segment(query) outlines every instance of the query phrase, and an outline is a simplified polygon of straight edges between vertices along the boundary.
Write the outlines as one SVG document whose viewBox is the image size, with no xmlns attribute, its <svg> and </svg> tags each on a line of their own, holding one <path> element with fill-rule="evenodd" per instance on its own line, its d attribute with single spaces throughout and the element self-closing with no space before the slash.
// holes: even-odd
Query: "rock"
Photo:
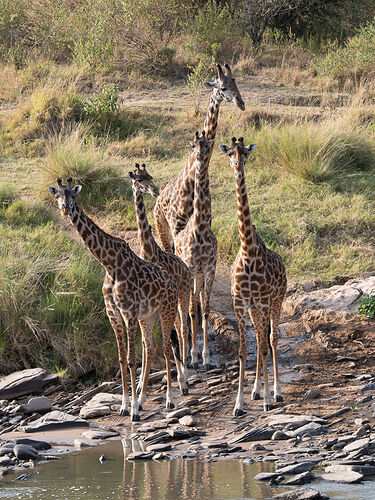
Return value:
<svg viewBox="0 0 375 500">
<path fill-rule="evenodd" d="M 7 475 L 11 470 L 11 469 L 3 467 L 0 467 L 0 477 L 3 477 Z"/>
<path fill-rule="evenodd" d="M 262 444 L 258 443 L 254 443 L 248 447 L 250 448 L 248 449 L 255 451 L 265 451 L 266 449 Z"/>
<path fill-rule="evenodd" d="M 172 429 L 168 431 L 168 433 L 172 439 L 187 439 L 193 436 L 192 435 L 191 431 L 182 429 Z"/>
<path fill-rule="evenodd" d="M 326 431 L 322 425 L 318 423 L 314 422 L 311 422 L 299 428 L 292 432 L 293 437 L 309 435 L 310 436 L 318 435 L 323 433 L 326 432 Z"/>
<path fill-rule="evenodd" d="M 190 415 L 185 415 L 179 419 L 179 422 L 180 424 L 185 426 L 192 427 L 196 426 L 198 422 L 196 418 L 194 416 Z"/>
<path fill-rule="evenodd" d="M 315 463 L 313 462 L 302 462 L 300 463 L 294 464 L 279 468 L 277 468 L 275 472 L 282 475 L 287 474 L 299 474 L 305 472 L 309 472 L 315 467 Z"/>
<path fill-rule="evenodd" d="M 336 417 L 342 414 L 352 410 L 352 408 L 350 407 L 344 407 L 334 412 L 324 415 L 324 419 L 328 419 Z"/>
<path fill-rule="evenodd" d="M 80 449 L 86 447 L 94 447 L 98 445 L 98 443 L 82 439 L 83 438 L 76 438 L 73 443 L 75 447 L 75 448 Z"/>
<path fill-rule="evenodd" d="M 52 406 L 52 404 L 50 400 L 46 397 L 44 396 L 40 396 L 42 397 L 36 397 L 29 399 L 28 403 L 21 406 L 22 411 L 27 414 L 36 413 L 36 412 L 40 413 L 44 413 L 51 410 Z"/>
<path fill-rule="evenodd" d="M 108 457 L 104 454 L 103 454 L 99 457 L 99 461 L 102 463 L 106 461 L 110 460 L 109 457 Z"/>
<path fill-rule="evenodd" d="M 31 446 L 36 450 L 46 450 L 51 449 L 51 445 L 45 441 L 35 440 L 27 438 L 18 438 L 14 440 L 15 444 L 22 444 Z"/>
<path fill-rule="evenodd" d="M 301 488 L 299 489 L 290 491 L 278 494 L 272 497 L 273 499 L 286 500 L 327 500 L 330 498 L 321 494 L 319 491 L 312 488 Z"/>
<path fill-rule="evenodd" d="M 325 468 L 325 472 L 328 473 L 341 473 L 349 471 L 349 472 L 352 471 L 357 472 L 364 475 L 365 476 L 371 476 L 375 475 L 375 467 L 364 464 L 358 465 L 333 464 Z"/>
<path fill-rule="evenodd" d="M 29 433 L 33 432 L 37 432 L 47 430 L 67 428 L 80 427 L 86 427 L 89 425 L 88 422 L 76 416 L 58 410 L 54 410 L 44 415 L 24 428 L 25 432 Z"/>
<path fill-rule="evenodd" d="M 291 478 L 285 481 L 284 481 L 283 485 L 302 485 L 308 483 L 310 483 L 314 478 L 313 474 L 309 471 L 306 471 Z"/>
<path fill-rule="evenodd" d="M 321 476 L 323 480 L 329 481 L 349 484 L 356 483 L 360 482 L 363 478 L 363 474 L 357 472 L 351 471 L 343 471 L 345 472 L 341 472 L 322 474 Z"/>
<path fill-rule="evenodd" d="M 159 443 L 161 444 L 156 444 L 147 446 L 147 451 L 149 452 L 153 451 L 154 452 L 163 452 L 171 450 L 172 447 L 171 444 Z"/>
<path fill-rule="evenodd" d="M 281 475 L 278 473 L 273 473 L 261 472 L 263 473 L 258 473 L 253 479 L 253 480 L 258 481 L 267 481 L 277 477 Z"/>
<path fill-rule="evenodd" d="M 364 425 L 365 424 L 369 423 L 369 419 L 367 418 L 356 418 L 354 421 L 355 425 L 359 426 L 360 427 Z"/>
<path fill-rule="evenodd" d="M 290 438 L 290 436 L 281 431 L 275 431 L 271 438 L 273 440 L 285 440 Z"/>
<path fill-rule="evenodd" d="M 12 459 L 8 456 L 4 456 L 0 457 L 0 468 L 5 467 L 11 464 L 12 463 Z"/>
<path fill-rule="evenodd" d="M 14 454 L 18 459 L 22 460 L 37 459 L 39 455 L 38 456 L 37 450 L 32 447 L 27 445 L 26 445 L 19 444 L 15 445 L 13 450 Z"/>
<path fill-rule="evenodd" d="M 13 373 L 5 377 L 0 380 L 0 399 L 10 400 L 21 396 L 42 390 L 47 385 L 58 380 L 58 376 L 49 374 L 47 371 L 41 368 L 37 368 L 33 369 L 28 369 L 16 372 Z"/>
<path fill-rule="evenodd" d="M 154 454 L 154 452 L 144 452 L 138 451 L 140 452 L 134 452 L 127 455 L 126 460 L 130 461 L 135 460 L 149 460 L 153 458 Z"/>
<path fill-rule="evenodd" d="M 372 383 L 368 384 L 364 386 L 360 389 L 360 392 L 373 391 L 375 390 L 375 383 Z"/>
<path fill-rule="evenodd" d="M 320 390 L 316 388 L 312 388 L 303 395 L 303 399 L 305 400 L 309 400 L 318 398 L 321 394 Z"/>
<path fill-rule="evenodd" d="M 256 427 L 237 436 L 228 441 L 229 445 L 242 442 L 259 441 L 266 440 L 270 440 L 275 431 L 274 429 L 262 428 Z"/>
<path fill-rule="evenodd" d="M 326 419 L 319 418 L 312 415 L 299 415 L 281 414 L 273 415 L 267 419 L 270 426 L 277 426 L 279 425 L 288 426 L 289 429 L 296 429 L 305 425 L 311 422 L 320 423 L 318 424 L 324 425 L 328 424 Z"/>
<path fill-rule="evenodd" d="M 144 442 L 151 444 L 155 444 L 163 442 L 167 442 L 171 440 L 171 436 L 168 432 L 163 430 L 164 431 L 158 431 L 151 434 L 144 438 Z"/>
<path fill-rule="evenodd" d="M 210 441 L 202 443 L 202 447 L 208 449 L 215 449 L 226 448 L 228 447 L 228 443 L 223 441 Z"/>
<path fill-rule="evenodd" d="M 93 406 L 88 406 L 86 405 L 80 410 L 79 415 L 81 418 L 88 419 L 112 414 L 111 413 L 111 408 L 106 406 L 101 406 L 97 407 Z"/>
<path fill-rule="evenodd" d="M 169 420 L 174 418 L 178 418 L 178 419 L 186 415 L 190 415 L 191 413 L 191 409 L 188 407 L 185 407 L 178 409 L 168 413 L 166 416 L 166 419 Z"/>
<path fill-rule="evenodd" d="M 351 452 L 356 451 L 362 449 L 362 450 L 367 449 L 370 442 L 370 438 L 364 438 L 357 440 L 353 441 L 345 446 L 344 445 L 343 451 L 346 452 Z"/>
<path fill-rule="evenodd" d="M 118 436 L 118 433 L 116 432 L 98 429 L 96 430 L 89 430 L 82 433 L 83 436 L 89 439 L 105 439 Z"/>
</svg>

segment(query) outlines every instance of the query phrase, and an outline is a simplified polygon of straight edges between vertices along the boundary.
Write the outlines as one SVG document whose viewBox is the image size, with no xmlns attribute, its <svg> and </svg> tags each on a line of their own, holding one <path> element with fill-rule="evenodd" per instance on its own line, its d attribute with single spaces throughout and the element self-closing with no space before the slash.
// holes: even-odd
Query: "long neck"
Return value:
<svg viewBox="0 0 375 500">
<path fill-rule="evenodd" d="M 207 140 L 214 140 L 216 135 L 217 125 L 220 106 L 222 100 L 218 98 L 216 91 L 215 90 L 211 92 L 210 100 L 205 119 L 204 124 L 205 135 Z"/>
<path fill-rule="evenodd" d="M 210 207 L 206 196 L 205 187 L 205 169 L 204 162 L 202 161 L 195 160 L 195 183 L 194 190 L 193 213 L 193 223 L 195 228 L 199 228 L 202 223 L 204 224 L 210 221 Z"/>
<path fill-rule="evenodd" d="M 154 247 L 156 243 L 152 234 L 151 228 L 149 224 L 145 208 L 143 196 L 140 190 L 133 184 L 132 188 L 137 220 L 138 230 L 138 237 L 140 242 L 141 248 L 141 256 L 143 259 L 150 260 L 153 254 Z"/>
<path fill-rule="evenodd" d="M 127 257 L 123 252 L 128 253 L 129 258 L 133 257 L 133 253 L 128 246 L 125 241 L 113 237 L 105 232 L 100 228 L 85 214 L 81 208 L 76 205 L 75 204 L 69 217 L 73 225 L 81 237 L 85 245 L 92 254 L 110 274 L 119 267 L 117 260 L 119 249 L 121 249 L 122 257 Z"/>
<path fill-rule="evenodd" d="M 251 256 L 255 254 L 257 249 L 256 241 L 253 224 L 252 225 L 250 214 L 248 200 L 245 183 L 244 171 L 243 168 L 238 170 L 235 168 L 236 189 L 238 221 L 239 233 L 241 241 L 241 249 L 244 254 Z"/>
</svg>

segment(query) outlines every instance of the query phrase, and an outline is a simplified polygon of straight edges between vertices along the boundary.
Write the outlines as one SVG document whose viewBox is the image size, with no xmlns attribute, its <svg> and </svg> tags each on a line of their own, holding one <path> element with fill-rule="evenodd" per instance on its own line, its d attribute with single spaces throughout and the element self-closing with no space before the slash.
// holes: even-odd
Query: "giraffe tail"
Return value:
<svg viewBox="0 0 375 500">
<path fill-rule="evenodd" d="M 171 342 L 172 348 L 174 355 L 179 362 L 182 363 L 179 345 L 178 337 L 176 329 L 173 326 L 171 333 Z"/>
<path fill-rule="evenodd" d="M 270 339 L 271 333 L 271 321 L 269 321 L 268 330 L 268 338 L 267 336 L 268 344 L 269 348 L 272 353 L 272 348 Z"/>
</svg>

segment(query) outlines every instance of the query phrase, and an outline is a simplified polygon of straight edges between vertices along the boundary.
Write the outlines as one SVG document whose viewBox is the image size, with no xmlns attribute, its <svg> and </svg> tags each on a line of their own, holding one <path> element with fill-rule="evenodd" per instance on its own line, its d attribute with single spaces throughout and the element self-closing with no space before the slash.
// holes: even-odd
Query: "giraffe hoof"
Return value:
<svg viewBox="0 0 375 500">
<path fill-rule="evenodd" d="M 131 417 L 131 421 L 139 421 L 140 419 L 140 418 L 139 414 L 133 414 Z"/>
<path fill-rule="evenodd" d="M 205 363 L 207 364 L 203 364 L 203 369 L 207 371 L 211 370 L 212 368 L 213 370 L 213 365 L 209 364 L 211 363 Z"/>
<path fill-rule="evenodd" d="M 244 413 L 245 413 L 243 409 L 238 409 L 240 408 L 236 409 L 236 407 L 233 412 L 233 415 L 234 417 L 238 417 L 244 415 Z"/>
<path fill-rule="evenodd" d="M 267 412 L 273 409 L 274 408 L 272 404 L 265 404 L 264 407 L 264 411 Z"/>
<path fill-rule="evenodd" d="M 167 410 L 174 409 L 175 407 L 174 403 L 170 402 L 167 402 L 166 404 L 166 408 Z"/>
<path fill-rule="evenodd" d="M 125 409 L 121 409 L 119 415 L 122 416 L 129 416 L 129 410 Z"/>
<path fill-rule="evenodd" d="M 278 402 L 283 402 L 283 397 L 280 395 L 276 395 L 275 397 L 275 401 Z"/>
<path fill-rule="evenodd" d="M 198 362 L 196 363 L 192 363 L 191 366 L 193 369 L 197 370 L 199 366 Z"/>
<path fill-rule="evenodd" d="M 189 394 L 189 390 L 188 388 L 184 388 L 183 390 L 182 388 L 181 394 L 185 396 Z"/>
<path fill-rule="evenodd" d="M 260 398 L 260 394 L 255 392 L 253 392 L 251 397 L 253 401 L 254 400 L 259 400 Z"/>
</svg>

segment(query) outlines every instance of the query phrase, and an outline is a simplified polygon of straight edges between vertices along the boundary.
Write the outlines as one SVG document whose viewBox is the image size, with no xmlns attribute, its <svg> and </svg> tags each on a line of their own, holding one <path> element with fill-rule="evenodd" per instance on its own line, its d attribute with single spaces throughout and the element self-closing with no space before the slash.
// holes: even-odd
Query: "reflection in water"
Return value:
<svg viewBox="0 0 375 500">
<path fill-rule="evenodd" d="M 168 461 L 131 461 L 125 460 L 129 453 L 137 451 L 144 451 L 144 442 L 135 440 L 125 439 L 121 441 L 111 441 L 99 447 L 64 456 L 62 460 L 39 466 L 33 470 L 30 478 L 26 481 L 11 482 L 19 473 L 4 477 L 0 483 L 0 499 L 43 499 L 74 500 L 83 498 L 87 500 L 175 500 L 260 499 L 271 498 L 276 494 L 286 490 L 285 488 L 271 487 L 261 482 L 254 482 L 253 477 L 259 472 L 270 472 L 273 466 L 268 462 L 248 465 L 238 461 L 220 461 L 213 463 L 206 463 L 197 459 L 189 460 L 176 459 Z M 373 498 L 374 482 L 366 481 L 359 485 L 342 485 L 322 482 L 312 485 L 331 498 L 366 500 Z M 98 459 L 103 453 L 111 459 L 101 464 Z"/>
</svg>

